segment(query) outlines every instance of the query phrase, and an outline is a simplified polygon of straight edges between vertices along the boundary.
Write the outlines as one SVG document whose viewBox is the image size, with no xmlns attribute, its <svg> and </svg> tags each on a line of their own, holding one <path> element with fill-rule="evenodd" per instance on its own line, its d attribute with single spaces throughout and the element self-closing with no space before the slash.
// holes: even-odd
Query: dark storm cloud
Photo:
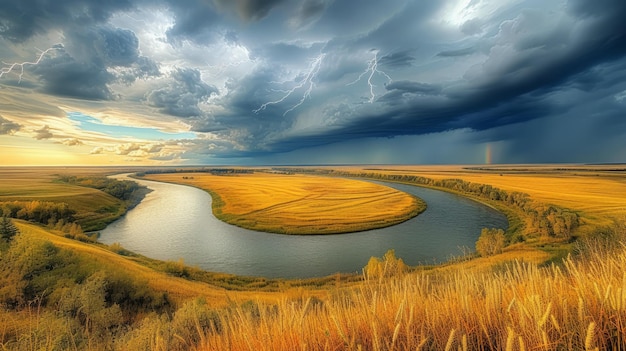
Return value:
<svg viewBox="0 0 626 351">
<path fill-rule="evenodd" d="M 129 66 L 138 60 L 139 56 L 139 49 L 138 51 L 139 42 L 135 34 L 130 30 L 115 28 L 100 28 L 101 43 L 98 44 L 104 51 L 102 55 L 107 61 L 107 66 Z"/>
<path fill-rule="evenodd" d="M 204 140 L 195 144 L 189 154 L 221 156 L 253 156 L 339 142 L 409 135 L 413 136 L 457 130 L 477 131 L 488 140 L 512 140 L 511 155 L 534 138 L 509 135 L 511 130 L 529 134 L 531 129 L 516 126 L 553 126 L 556 120 L 584 124 L 600 114 L 607 125 L 623 125 L 623 109 L 626 104 L 626 87 L 622 86 L 626 69 L 622 64 L 626 55 L 626 2 L 622 0 L 570 0 L 565 2 L 529 0 L 509 2 L 470 1 L 464 13 L 457 13 L 459 1 L 445 0 L 334 1 L 328 0 L 159 0 L 155 2 L 140 0 L 87 1 L 83 0 L 0 0 L 0 36 L 12 45 L 60 30 L 65 44 L 45 56 L 38 65 L 28 65 L 21 89 L 39 89 L 49 94 L 96 100 L 125 100 L 115 89 L 145 97 L 143 103 L 165 114 L 181 118 L 197 132 L 209 132 L 221 140 Z M 148 22 L 145 31 L 135 25 L 134 31 L 112 25 L 120 13 L 149 13 L 156 8 L 154 18 L 168 17 L 172 24 L 153 33 Z M 3 76 L 3 84 L 18 85 L 17 70 Z M 606 136 L 611 127 L 587 128 L 597 137 Z M 134 85 L 137 80 L 161 76 L 161 68 L 169 76 Z M 156 37 L 154 47 L 146 46 L 141 40 Z M 26 49 L 17 47 L 10 55 L 17 56 Z M 149 92 L 133 90 L 148 86 Z M 312 65 L 322 56 L 319 66 Z M 596 115 L 587 106 L 595 106 Z M 1 131 L 13 131 L 3 125 Z M 580 134 L 583 129 L 570 129 Z"/>
<path fill-rule="evenodd" d="M 321 48 L 318 44 L 313 47 L 306 47 L 299 45 L 287 43 L 273 43 L 262 47 L 255 51 L 254 54 L 264 58 L 274 65 L 278 65 L 305 62 L 318 53 Z"/>
<path fill-rule="evenodd" d="M 442 57 L 457 57 L 470 55 L 476 52 L 476 49 L 473 47 L 466 47 L 468 48 L 463 48 L 459 49 L 442 51 L 437 54 L 437 56 Z"/>
<path fill-rule="evenodd" d="M 119 81 L 129 84 L 137 79 L 161 75 L 158 66 L 153 60 L 140 55 L 138 47 L 138 39 L 132 31 L 108 26 L 100 26 L 92 28 L 72 31 L 67 37 L 67 46 L 56 46 L 53 53 L 43 58 L 40 63 L 32 68 L 33 72 L 40 77 L 43 84 L 42 90 L 48 94 L 94 100 L 109 100 L 116 97 L 109 87 L 109 84 Z M 115 68 L 126 68 L 118 74 L 115 73 Z"/>
<path fill-rule="evenodd" d="M 189 40 L 200 43 L 209 43 L 214 41 L 216 36 L 214 30 L 221 21 L 212 3 L 207 0 L 167 0 L 168 5 L 173 12 L 175 21 L 172 27 L 167 30 L 166 34 L 170 43 L 180 44 L 181 40 Z"/>
<path fill-rule="evenodd" d="M 272 86 L 278 88 L 276 92 L 268 86 L 267 82 L 275 78 L 277 74 L 276 67 L 263 67 L 239 80 L 232 80 L 225 85 L 228 92 L 222 101 L 225 111 L 197 119 L 192 123 L 194 131 L 203 132 L 211 132 L 230 142 L 222 144 L 219 149 L 214 149 L 209 152 L 217 157 L 249 157 L 275 151 L 266 147 L 268 140 L 272 139 L 274 135 L 281 133 L 292 125 L 293 121 L 292 115 L 284 115 L 285 107 L 278 104 L 268 104 L 265 109 L 259 109 L 262 104 L 272 101 L 277 101 L 286 95 L 285 90 L 280 90 L 280 88 L 286 89 L 293 88 L 294 82 L 290 81 Z M 305 87 L 295 90 L 293 94 L 282 101 L 287 104 L 297 104 L 302 98 Z M 200 148 L 205 144 L 200 143 L 196 146 Z"/>
<path fill-rule="evenodd" d="M 304 0 L 301 4 L 296 11 L 295 15 L 291 18 L 290 23 L 295 27 L 300 27 L 305 26 L 316 20 L 321 16 L 333 0 Z"/>
<path fill-rule="evenodd" d="M 123 83 L 128 85 L 133 83 L 138 79 L 146 79 L 152 77 L 157 77 L 161 76 L 160 68 L 158 63 L 144 56 L 140 56 L 130 68 L 131 69 L 122 70 L 116 75 L 117 80 Z"/>
<path fill-rule="evenodd" d="M 381 50 L 383 52 L 392 51 L 396 51 L 398 47 L 403 48 L 415 48 L 420 49 L 411 51 L 415 55 L 428 50 L 427 43 L 444 34 L 438 32 L 438 28 L 432 24 L 430 20 L 444 7 L 447 1 L 429 0 L 423 1 L 412 1 L 404 2 L 402 6 L 391 16 L 375 26 L 370 26 L 367 35 L 361 37 L 357 43 Z"/>
<path fill-rule="evenodd" d="M 167 85 L 159 89 L 149 92 L 146 96 L 146 100 L 149 105 L 157 108 L 164 113 L 179 117 L 197 117 L 204 114 L 198 105 L 207 100 L 212 94 L 218 93 L 218 89 L 204 82 L 201 77 L 201 73 L 197 69 L 179 68 L 171 73 Z"/>
<path fill-rule="evenodd" d="M 80 62 L 76 60 L 66 52 L 58 50 L 62 52 L 52 57 L 47 58 L 33 69 L 34 73 L 39 76 L 43 84 L 42 91 L 49 94 L 54 95 L 93 100 L 108 100 L 114 97 L 107 84 L 115 78 L 111 73 L 107 72 L 106 67 L 95 62 L 86 61 Z"/>
<path fill-rule="evenodd" d="M 21 126 L 17 123 L 10 121 L 6 119 L 2 116 L 0 114 L 0 135 L 10 135 L 20 130 Z"/>
<path fill-rule="evenodd" d="M 247 21 L 259 20 L 268 15 L 271 10 L 285 1 L 286 0 L 214 0 L 217 5 L 221 8 L 236 12 L 241 18 Z"/>
<path fill-rule="evenodd" d="M 415 57 L 410 54 L 410 51 L 405 51 L 401 52 L 398 52 L 385 55 L 380 58 L 378 62 L 383 66 L 392 67 L 402 67 L 411 66 L 414 61 L 415 61 Z"/>
<path fill-rule="evenodd" d="M 504 21 L 486 60 L 483 64 L 470 69 L 463 80 L 444 84 L 441 88 L 414 82 L 400 81 L 388 84 L 386 88 L 389 92 L 377 101 L 386 105 L 387 109 L 373 109 L 369 107 L 356 107 L 351 118 L 345 118 L 323 130 L 319 130 L 276 141 L 272 146 L 278 150 L 327 144 L 345 140 L 372 137 L 390 137 L 410 134 L 417 135 L 466 128 L 474 130 L 485 130 L 544 118 L 575 108 L 563 104 L 554 98 L 554 91 L 579 84 L 578 77 L 583 77 L 600 65 L 611 62 L 626 55 L 626 27 L 617 24 L 626 16 L 626 4 L 615 2 L 610 6 L 591 9 L 582 5 L 572 7 L 574 14 L 582 17 L 574 17 L 572 29 L 577 35 L 570 35 L 550 18 L 533 12 L 521 14 L 512 20 Z M 612 84 L 606 80 L 600 80 L 596 84 Z"/>
<path fill-rule="evenodd" d="M 437 85 L 408 81 L 395 81 L 386 85 L 386 89 L 391 91 L 396 90 L 403 92 L 411 93 L 416 94 L 423 94 L 432 95 L 437 94 L 441 92 L 441 87 Z"/>
<path fill-rule="evenodd" d="M 463 23 L 460 28 L 461 32 L 468 35 L 474 35 L 479 34 L 482 30 L 483 25 L 482 20 L 478 19 L 479 18 L 474 18 Z"/>
<path fill-rule="evenodd" d="M 323 14 L 312 29 L 324 33 L 328 33 L 338 37 L 342 36 L 347 37 L 367 33 L 382 23 L 381 18 L 386 18 L 392 15 L 407 2 L 403 0 L 389 0 L 385 1 L 375 0 L 359 0 L 358 2 L 350 1 L 334 1 L 327 6 Z"/>
<path fill-rule="evenodd" d="M 104 22 L 110 18 L 111 14 L 117 11 L 133 9 L 133 1 L 127 0 L 89 1 L 77 0 L 21 0 L 17 1 L 3 0 L 0 3 L 0 36 L 15 42 L 22 42 L 38 34 L 43 34 L 53 29 L 65 29 L 68 25 L 81 27 Z"/>
</svg>

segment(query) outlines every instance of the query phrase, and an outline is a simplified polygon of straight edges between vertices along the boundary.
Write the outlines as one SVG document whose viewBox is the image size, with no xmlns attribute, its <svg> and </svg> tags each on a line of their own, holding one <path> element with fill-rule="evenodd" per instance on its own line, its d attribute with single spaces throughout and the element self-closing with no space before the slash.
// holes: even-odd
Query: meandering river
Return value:
<svg viewBox="0 0 626 351">
<path fill-rule="evenodd" d="M 186 264 L 207 270 L 241 275 L 290 278 L 301 278 L 323 276 L 339 272 L 360 272 L 371 256 L 381 256 L 390 248 L 409 265 L 430 264 L 444 261 L 455 255 L 460 255 L 462 247 L 473 248 L 482 228 L 487 227 L 506 228 L 508 224 L 505 216 L 500 212 L 474 201 L 450 193 L 407 185 L 390 183 L 380 183 L 420 197 L 428 204 L 427 210 L 415 218 L 391 227 L 349 234 L 296 236 L 274 234 L 248 230 L 225 223 L 213 216 L 211 208 L 212 199 L 208 193 L 194 187 L 143 180 L 134 180 L 152 190 L 139 205 L 101 232 L 100 241 L 107 244 L 118 242 L 125 248 L 146 256 L 162 260 L 177 260 L 182 258 Z M 127 179 L 127 175 L 117 175 L 117 179 Z"/>
</svg>

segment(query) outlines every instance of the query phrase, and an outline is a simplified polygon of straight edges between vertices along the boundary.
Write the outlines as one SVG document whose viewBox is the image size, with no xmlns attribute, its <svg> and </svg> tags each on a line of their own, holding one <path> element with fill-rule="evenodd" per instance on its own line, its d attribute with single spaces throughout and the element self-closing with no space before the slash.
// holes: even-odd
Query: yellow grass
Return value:
<svg viewBox="0 0 626 351">
<path fill-rule="evenodd" d="M 224 330 L 220 332 L 207 332 L 198 350 L 481 350 L 626 350 L 626 278 L 622 268 L 626 266 L 626 251 L 621 249 L 607 257 L 608 252 L 602 250 L 592 253 L 584 259 L 568 259 L 562 267 L 539 268 L 534 265 L 516 262 L 495 271 L 467 271 L 461 267 L 444 272 L 415 273 L 379 281 L 368 281 L 356 288 L 338 292 L 322 303 L 311 300 L 292 301 L 283 299 L 277 307 L 260 304 L 259 313 L 252 315 L 244 307 L 221 314 Z"/>
<path fill-rule="evenodd" d="M 255 291 L 230 291 L 203 282 L 191 281 L 182 278 L 171 276 L 165 273 L 156 271 L 129 258 L 117 254 L 110 251 L 105 247 L 81 242 L 60 236 L 38 226 L 21 221 L 16 220 L 15 223 L 20 231 L 20 235 L 28 235 L 52 242 L 57 247 L 71 250 L 79 254 L 88 256 L 92 260 L 103 270 L 114 269 L 122 269 L 139 281 L 145 281 L 154 291 L 166 292 L 175 303 L 181 303 L 191 298 L 202 297 L 213 306 L 224 306 L 234 301 L 246 301 L 254 298 L 273 303 L 278 297 L 274 294 Z M 313 292 L 312 296 L 320 296 L 321 291 Z"/>
<path fill-rule="evenodd" d="M 360 231 L 388 226 L 402 222 L 416 215 L 425 209 L 425 204 L 420 200 L 410 195 L 391 188 L 363 181 L 312 176 L 259 173 L 241 175 L 221 176 L 199 173 L 178 173 L 174 174 L 159 174 L 146 176 L 147 179 L 191 185 L 207 190 L 214 195 L 213 210 L 217 217 L 229 223 L 256 230 L 290 234 L 324 234 Z"/>
<path fill-rule="evenodd" d="M 626 350 L 626 247 L 612 248 L 589 244 L 580 246 L 582 254 L 566 260 L 563 264 L 545 267 L 540 265 L 549 255 L 544 251 L 520 244 L 505 249 L 502 254 L 348 285 L 328 286 L 323 291 L 285 290 L 273 293 L 228 291 L 208 284 L 183 280 L 150 269 L 130 259 L 114 254 L 101 246 L 85 244 L 59 237 L 39 227 L 19 222 L 23 234 L 37 236 L 51 241 L 56 245 L 93 258 L 103 270 L 121 267 L 156 291 L 166 291 L 178 304 L 198 295 L 207 299 L 207 306 L 186 304 L 170 317 L 149 315 L 119 334 L 116 340 L 92 349 L 101 350 L 336 350 Z M 534 174 L 493 173 L 461 170 L 412 169 L 403 172 L 433 178 L 460 178 L 471 182 L 487 183 L 506 190 L 527 192 L 537 201 L 551 203 L 584 212 L 590 227 L 612 223 L 626 212 L 619 209 L 624 183 L 621 176 L 573 174 L 543 170 Z M 0 310 L 0 341 L 7 334 L 15 333 L 22 338 L 35 337 L 35 331 L 48 323 L 46 319 L 28 311 L 16 312 Z M 184 317 L 190 323 L 186 333 L 181 333 L 175 323 Z M 213 183 L 236 181 L 241 177 L 211 177 Z M 261 184 L 271 193 L 286 190 L 268 186 L 276 183 L 275 179 Z M 241 204 L 232 203 L 245 214 L 255 210 Z M 46 335 L 52 339 L 58 332 L 53 324 Z M 207 326 L 204 316 L 212 312 L 215 319 Z M 622 241 L 625 235 L 623 227 L 617 231 Z M 195 182 L 201 180 L 198 174 L 189 174 Z M 241 180 L 242 187 L 251 184 L 249 180 Z M 11 351 L 11 343 L 0 347 Z M 182 174 L 168 175 L 180 179 Z"/>
</svg>

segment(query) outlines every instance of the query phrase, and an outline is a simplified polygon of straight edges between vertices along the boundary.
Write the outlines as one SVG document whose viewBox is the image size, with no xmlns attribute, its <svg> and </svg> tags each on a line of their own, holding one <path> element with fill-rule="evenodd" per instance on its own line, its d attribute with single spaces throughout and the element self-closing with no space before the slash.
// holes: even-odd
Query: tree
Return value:
<svg viewBox="0 0 626 351">
<path fill-rule="evenodd" d="M 505 246 L 506 242 L 506 238 L 502 229 L 490 228 L 483 228 L 480 236 L 476 244 L 476 249 L 478 253 L 482 256 L 489 256 L 500 253 Z"/>
<path fill-rule="evenodd" d="M 12 238 L 19 233 L 19 231 L 15 225 L 13 223 L 11 219 L 4 215 L 0 221 L 0 237 L 6 241 L 7 242 L 11 241 Z"/>
<path fill-rule="evenodd" d="M 381 259 L 377 257 L 371 257 L 364 269 L 364 274 L 367 279 L 379 279 L 385 277 L 398 276 L 409 270 L 408 267 L 401 258 L 396 258 L 394 249 L 389 249 Z"/>
</svg>

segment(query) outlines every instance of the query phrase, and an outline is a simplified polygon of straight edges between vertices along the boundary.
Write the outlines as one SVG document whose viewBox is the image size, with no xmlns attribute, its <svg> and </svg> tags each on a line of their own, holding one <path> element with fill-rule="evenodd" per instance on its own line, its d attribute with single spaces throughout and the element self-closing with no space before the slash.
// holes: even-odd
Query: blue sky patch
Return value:
<svg viewBox="0 0 626 351">
<path fill-rule="evenodd" d="M 197 137 L 196 133 L 189 132 L 173 133 L 164 132 L 156 128 L 114 125 L 106 124 L 94 117 L 78 112 L 69 112 L 67 115 L 70 120 L 76 122 L 81 129 L 85 131 L 95 132 L 116 138 L 133 138 L 151 140 L 166 140 L 189 139 L 194 139 Z"/>
</svg>

